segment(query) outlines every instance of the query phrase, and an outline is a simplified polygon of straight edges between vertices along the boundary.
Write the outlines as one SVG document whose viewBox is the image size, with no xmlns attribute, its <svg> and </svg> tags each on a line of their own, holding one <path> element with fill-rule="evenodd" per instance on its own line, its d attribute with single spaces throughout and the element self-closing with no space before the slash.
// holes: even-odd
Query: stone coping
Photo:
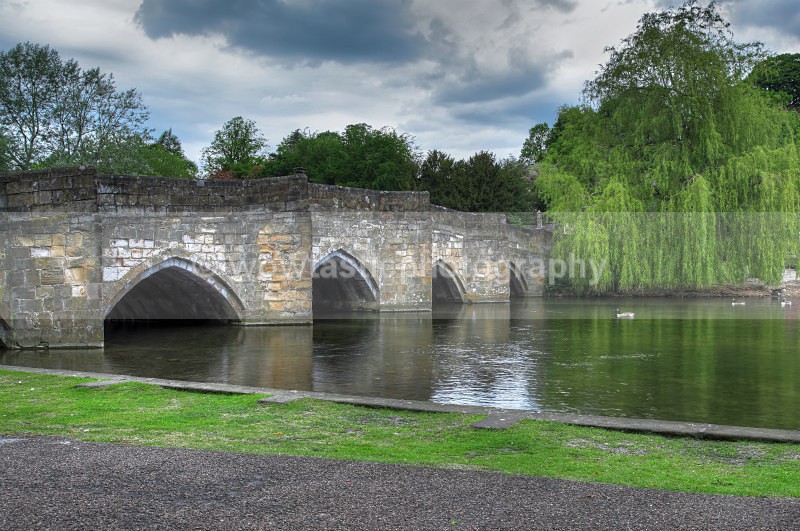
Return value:
<svg viewBox="0 0 800 531">
<path fill-rule="evenodd" d="M 78 384 L 82 387 L 95 388 L 127 382 L 145 383 L 171 389 L 211 393 L 236 394 L 266 394 L 270 397 L 259 400 L 259 403 L 286 403 L 304 398 L 314 399 L 362 406 L 414 411 L 486 415 L 483 419 L 472 424 L 473 428 L 492 429 L 501 429 L 509 427 L 522 420 L 539 420 L 574 425 L 633 432 L 716 440 L 745 440 L 765 442 L 800 444 L 800 430 L 784 430 L 649 419 L 639 419 L 510 409 L 438 403 L 422 401 L 357 396 L 307 391 L 284 390 L 217 383 L 205 383 L 100 373 L 0 365 L 1 370 L 87 378 L 96 378 L 102 381 Z"/>
</svg>

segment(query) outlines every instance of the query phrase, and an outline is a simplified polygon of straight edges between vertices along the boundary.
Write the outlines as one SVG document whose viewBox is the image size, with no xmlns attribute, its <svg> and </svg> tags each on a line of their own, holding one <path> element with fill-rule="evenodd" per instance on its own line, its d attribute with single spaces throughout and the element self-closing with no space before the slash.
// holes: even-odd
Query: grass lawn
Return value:
<svg viewBox="0 0 800 531">
<path fill-rule="evenodd" d="M 146 384 L 126 383 L 100 388 L 75 388 L 76 384 L 92 380 L 0 370 L 0 435 L 58 435 L 86 441 L 218 450 L 257 454 L 285 454 L 463 469 L 495 471 L 679 491 L 777 497 L 800 497 L 800 445 L 745 442 L 722 442 L 627 433 L 528 420 L 504 430 L 478 430 L 468 426 L 482 417 L 461 414 L 412 412 L 362 407 L 305 399 L 286 404 L 256 405 L 261 396 L 208 394 L 170 390 Z"/>
</svg>

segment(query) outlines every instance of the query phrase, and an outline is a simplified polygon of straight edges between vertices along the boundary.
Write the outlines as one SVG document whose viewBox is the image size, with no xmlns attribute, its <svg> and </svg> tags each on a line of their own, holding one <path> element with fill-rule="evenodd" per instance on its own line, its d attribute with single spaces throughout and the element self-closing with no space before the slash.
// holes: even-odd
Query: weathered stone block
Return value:
<svg viewBox="0 0 800 531">
<path fill-rule="evenodd" d="M 74 267 L 64 270 L 64 283 L 72 285 L 85 285 L 87 281 L 87 271 L 85 267 Z"/>
<path fill-rule="evenodd" d="M 57 268 L 49 268 L 41 270 L 41 285 L 55 285 L 64 283 L 64 270 Z"/>
</svg>

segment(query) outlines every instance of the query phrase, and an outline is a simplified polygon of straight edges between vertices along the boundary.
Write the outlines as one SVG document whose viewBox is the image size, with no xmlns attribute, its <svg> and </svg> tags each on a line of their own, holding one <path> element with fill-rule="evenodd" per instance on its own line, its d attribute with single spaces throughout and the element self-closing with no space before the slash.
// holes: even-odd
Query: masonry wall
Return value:
<svg viewBox="0 0 800 531">
<path fill-rule="evenodd" d="M 521 275 L 524 292 L 523 296 L 535 297 L 544 295 L 549 265 L 547 261 L 552 247 L 552 227 L 544 227 L 538 228 L 507 225 L 505 239 L 508 243 L 508 259 L 516 270 L 511 273 Z"/>
<path fill-rule="evenodd" d="M 501 213 L 465 213 L 437 207 L 431 212 L 433 226 L 432 237 L 432 261 L 440 260 L 458 275 L 463 284 L 466 299 L 471 302 L 505 302 L 509 300 L 510 294 L 509 290 L 508 247 L 505 239 L 507 227 L 505 215 Z"/>
<path fill-rule="evenodd" d="M 314 210 L 319 211 L 329 210 L 387 212 L 429 212 L 431 208 L 429 192 L 410 192 L 380 191 L 319 184 L 309 184 L 308 188 L 310 205 Z"/>
<path fill-rule="evenodd" d="M 431 310 L 431 224 L 429 195 L 425 192 L 384 192 L 311 184 L 309 188 L 313 232 L 312 255 L 315 267 L 333 253 L 342 252 L 353 257 L 376 281 L 378 289 L 378 308 L 382 311 L 410 311 Z"/>
<path fill-rule="evenodd" d="M 7 346 L 28 348 L 51 345 L 76 346 L 96 346 L 103 342 L 103 322 L 98 317 L 101 311 L 103 290 L 99 252 L 100 219 L 96 214 L 88 213 L 38 215 L 19 213 L 1 213 L 0 221 L 6 229 L 0 232 L 0 311 L 10 330 L 4 342 Z"/>
<path fill-rule="evenodd" d="M 100 346 L 103 341 L 103 321 L 115 305 L 143 279 L 160 272 L 159 265 L 169 265 L 227 301 L 241 324 L 306 323 L 311 321 L 311 281 L 310 274 L 311 220 L 307 204 L 307 181 L 304 175 L 257 181 L 203 181 L 99 175 L 92 169 L 66 169 L 0 175 L 0 201 L 2 228 L 0 232 L 0 339 L 9 347 Z"/>
</svg>

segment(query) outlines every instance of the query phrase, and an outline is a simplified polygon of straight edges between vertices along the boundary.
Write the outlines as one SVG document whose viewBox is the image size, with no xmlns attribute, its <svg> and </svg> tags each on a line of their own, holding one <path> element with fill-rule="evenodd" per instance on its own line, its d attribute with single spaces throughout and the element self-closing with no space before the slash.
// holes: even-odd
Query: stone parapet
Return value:
<svg viewBox="0 0 800 531">
<path fill-rule="evenodd" d="M 314 210 L 341 210 L 399 212 L 427 212 L 431 210 L 431 206 L 428 192 L 410 192 L 380 191 L 319 184 L 308 184 L 310 206 Z"/>
<path fill-rule="evenodd" d="M 255 180 L 199 180 L 141 176 L 123 176 L 98 174 L 94 168 L 66 168 L 13 173 L 0 173 L 0 206 L 3 210 L 36 212 L 49 211 L 111 212 L 125 209 L 138 208 L 145 212 L 160 212 L 236 210 L 306 211 L 308 198 L 308 182 L 304 174 Z"/>
</svg>

